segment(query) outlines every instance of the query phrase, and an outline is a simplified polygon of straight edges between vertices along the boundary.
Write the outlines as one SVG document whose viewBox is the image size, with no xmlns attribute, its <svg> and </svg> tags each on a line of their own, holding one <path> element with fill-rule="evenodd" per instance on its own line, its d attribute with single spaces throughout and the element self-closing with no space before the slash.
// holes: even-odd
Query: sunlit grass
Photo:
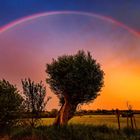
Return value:
<svg viewBox="0 0 140 140">
<path fill-rule="evenodd" d="M 118 126 L 117 119 L 115 115 L 85 115 L 83 116 L 76 116 L 72 118 L 69 122 L 69 124 L 77 124 L 92 125 L 108 125 L 106 126 L 117 128 Z M 44 125 L 49 125 L 53 124 L 54 118 L 44 118 L 41 120 L 41 124 Z M 127 119 L 122 117 L 120 117 L 120 123 L 122 128 L 126 127 L 127 125 Z M 140 115 L 135 115 L 136 120 L 137 128 L 140 128 Z"/>
<path fill-rule="evenodd" d="M 41 125 L 52 125 L 54 120 L 54 118 L 42 118 L 41 121 Z"/>
<path fill-rule="evenodd" d="M 134 129 L 126 128 L 126 124 L 127 120 L 128 119 L 120 117 L 121 126 L 121 130 L 118 130 L 117 121 L 117 119 L 115 115 L 85 115 L 83 116 L 75 116 L 69 121 L 69 125 L 63 126 L 54 126 L 52 125 L 54 120 L 54 118 L 42 118 L 41 120 L 36 127 L 32 127 L 28 125 L 23 127 L 19 126 L 12 128 L 12 129 L 9 134 L 9 139 L 6 140 L 66 140 L 64 139 L 71 140 L 113 140 L 139 140 L 140 138 L 140 115 L 135 115 L 138 129 Z"/>
</svg>

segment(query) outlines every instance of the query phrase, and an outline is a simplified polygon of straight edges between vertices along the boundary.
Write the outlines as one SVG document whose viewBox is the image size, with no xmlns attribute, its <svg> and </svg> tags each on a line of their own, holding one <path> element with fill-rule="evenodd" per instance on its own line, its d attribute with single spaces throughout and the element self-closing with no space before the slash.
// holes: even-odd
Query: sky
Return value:
<svg viewBox="0 0 140 140">
<path fill-rule="evenodd" d="M 134 109 L 140 109 L 139 101 L 140 97 L 140 47 L 139 49 L 140 43 L 140 1 L 138 0 L 73 0 L 69 1 L 65 0 L 15 0 L 12 1 L 8 0 L 0 0 L 0 65 L 1 69 L 0 73 L 0 77 L 7 79 L 21 88 L 21 84 L 20 82 L 21 78 L 30 77 L 36 81 L 45 80 L 46 76 L 45 69 L 45 64 L 51 62 L 52 58 L 56 58 L 61 55 L 66 54 L 74 54 L 77 50 L 82 49 L 86 51 L 90 51 L 100 64 L 105 72 L 105 85 L 100 95 L 93 103 L 83 106 L 84 109 L 110 109 L 115 108 L 126 109 L 126 103 L 128 100 Z M 48 105 L 49 109 L 58 107 L 58 100 L 50 90 L 47 84 L 47 93 L 54 98 L 52 100 Z"/>
<path fill-rule="evenodd" d="M 58 0 L 9 0 L 0 0 L 0 25 L 2 26 L 14 20 L 34 14 L 39 13 L 50 11 L 57 11 L 70 10 L 83 11 L 92 13 L 96 13 L 102 15 L 111 17 L 133 28 L 138 31 L 140 31 L 140 16 L 139 12 L 140 6 L 140 1 L 138 0 Z"/>
</svg>

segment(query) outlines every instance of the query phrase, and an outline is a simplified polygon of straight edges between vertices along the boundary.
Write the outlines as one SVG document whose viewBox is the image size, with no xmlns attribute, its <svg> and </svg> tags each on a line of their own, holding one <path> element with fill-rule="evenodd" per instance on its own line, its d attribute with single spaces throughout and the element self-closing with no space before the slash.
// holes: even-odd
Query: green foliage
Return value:
<svg viewBox="0 0 140 140">
<path fill-rule="evenodd" d="M 51 88 L 54 92 L 59 98 L 62 103 L 63 101 L 63 97 L 66 96 L 69 98 L 69 102 L 71 102 L 73 104 L 86 103 L 94 99 L 98 96 L 100 91 L 102 87 L 104 82 L 103 79 L 104 74 L 103 70 L 101 70 L 99 63 L 97 63 L 95 59 L 94 60 L 89 52 L 87 54 L 83 51 L 78 51 L 78 53 L 74 55 L 66 55 L 58 57 L 57 61 L 56 59 L 55 61 L 54 58 L 51 64 L 47 64 L 47 68 L 46 71 L 48 75 L 47 82 L 50 86 Z"/>
<path fill-rule="evenodd" d="M 25 110 L 29 113 L 31 118 L 31 122 L 30 122 L 32 126 L 35 126 L 35 123 L 37 123 L 37 121 L 40 117 L 42 111 L 44 111 L 47 101 L 51 98 L 49 97 L 46 102 L 45 100 L 46 92 L 46 87 L 42 84 L 42 80 L 40 83 L 36 83 L 30 79 L 28 78 L 29 79 L 22 80 L 23 92 L 25 100 L 24 104 L 25 106 Z"/>
<path fill-rule="evenodd" d="M 11 127 L 16 124 L 17 121 L 20 115 L 20 114 L 22 107 L 23 98 L 20 96 L 19 92 L 15 86 L 11 84 L 7 81 L 3 79 L 4 80 L 0 80 L 0 127 L 4 128 Z"/>
</svg>

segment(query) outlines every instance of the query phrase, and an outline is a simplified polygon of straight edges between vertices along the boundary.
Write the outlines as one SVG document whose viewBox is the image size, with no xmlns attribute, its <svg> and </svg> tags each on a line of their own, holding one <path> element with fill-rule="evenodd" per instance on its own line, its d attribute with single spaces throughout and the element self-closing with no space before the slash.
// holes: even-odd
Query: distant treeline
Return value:
<svg viewBox="0 0 140 140">
<path fill-rule="evenodd" d="M 98 109 L 96 110 L 83 110 L 77 111 L 75 112 L 75 116 L 92 115 L 114 115 L 116 114 L 116 110 L 108 110 L 102 109 Z M 39 116 L 38 115 L 36 116 L 33 117 L 46 118 L 55 118 L 57 116 L 58 112 L 58 110 L 56 109 L 52 109 L 51 111 L 47 111 L 41 112 Z M 31 114 L 30 113 L 26 113 L 24 112 L 22 116 L 24 117 L 22 118 L 30 118 L 31 116 Z M 120 110 L 120 114 L 123 114 L 127 113 L 128 110 Z M 133 110 L 133 113 L 136 114 L 140 114 L 140 110 Z"/>
<path fill-rule="evenodd" d="M 84 110 L 78 111 L 74 114 L 77 115 L 112 115 L 116 114 L 116 110 L 112 109 L 113 110 L 98 109 L 96 110 Z M 120 114 L 126 113 L 129 111 L 127 110 L 119 110 Z M 133 110 L 133 113 L 136 114 L 140 114 L 140 110 Z"/>
</svg>

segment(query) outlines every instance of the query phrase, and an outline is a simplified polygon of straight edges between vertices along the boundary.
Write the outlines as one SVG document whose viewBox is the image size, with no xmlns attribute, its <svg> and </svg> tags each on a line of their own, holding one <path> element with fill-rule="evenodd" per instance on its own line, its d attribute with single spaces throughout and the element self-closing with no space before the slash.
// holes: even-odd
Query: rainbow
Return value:
<svg viewBox="0 0 140 140">
<path fill-rule="evenodd" d="M 53 12 L 50 12 L 40 13 L 29 16 L 24 17 L 20 19 L 14 21 L 0 28 L 0 34 L 1 34 L 6 31 L 24 22 L 30 21 L 41 17 L 55 15 L 64 14 L 62 15 L 67 14 L 73 14 L 82 15 L 89 16 L 103 20 L 105 20 L 114 24 L 123 28 L 127 30 L 134 35 L 140 37 L 140 33 L 135 31 L 135 30 L 118 21 L 117 21 L 110 17 L 100 15 L 92 13 L 83 12 L 77 11 L 57 11 Z"/>
</svg>

